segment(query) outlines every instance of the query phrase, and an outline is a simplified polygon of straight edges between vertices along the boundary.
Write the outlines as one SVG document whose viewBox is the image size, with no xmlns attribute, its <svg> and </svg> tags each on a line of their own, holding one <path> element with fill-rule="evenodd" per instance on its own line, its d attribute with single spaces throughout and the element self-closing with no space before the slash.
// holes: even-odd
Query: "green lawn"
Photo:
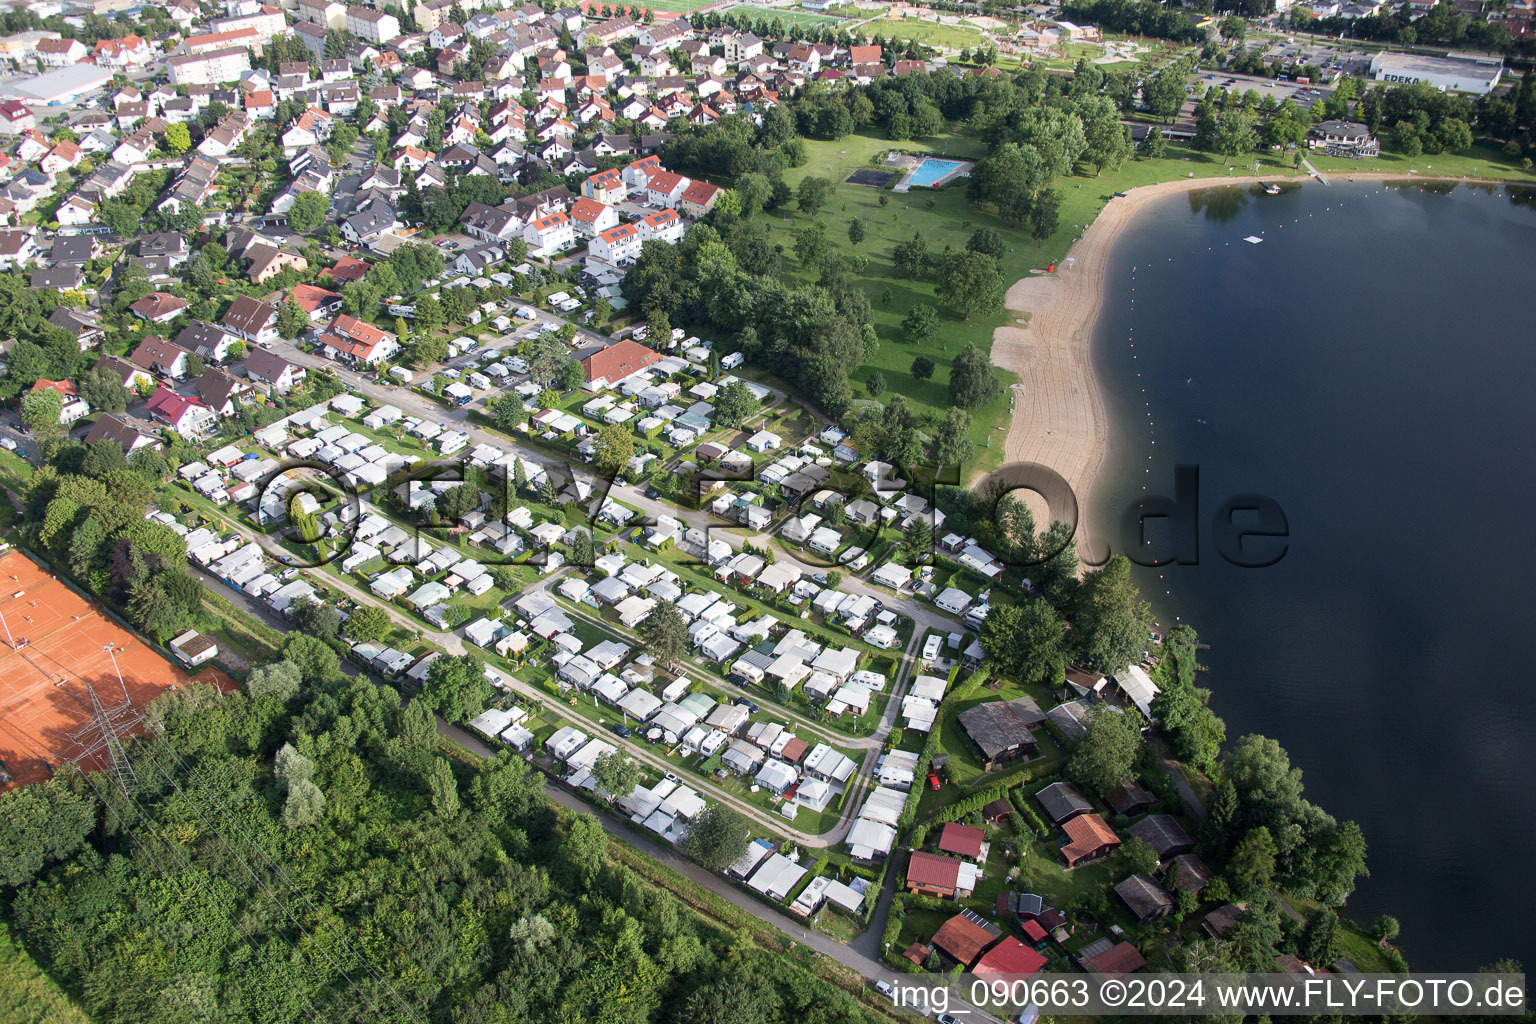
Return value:
<svg viewBox="0 0 1536 1024">
<path fill-rule="evenodd" d="M 786 28 L 803 26 L 847 23 L 848 19 L 802 11 L 767 8 L 751 4 L 741 4 L 726 9 L 725 11 L 748 16 L 754 19 L 762 18 L 771 23 L 779 20 Z"/>
<path fill-rule="evenodd" d="M 872 35 L 877 34 L 887 38 L 914 41 L 923 45 L 956 49 L 973 48 L 986 42 L 985 34 L 979 27 L 964 25 L 945 25 L 917 18 L 877 20 L 864 26 L 864 31 Z"/>
<path fill-rule="evenodd" d="M 89 1019 L 64 992 L 32 959 L 25 949 L 13 938 L 7 925 L 0 923 L 0 1019 L 13 1024 L 88 1024 Z"/>
</svg>

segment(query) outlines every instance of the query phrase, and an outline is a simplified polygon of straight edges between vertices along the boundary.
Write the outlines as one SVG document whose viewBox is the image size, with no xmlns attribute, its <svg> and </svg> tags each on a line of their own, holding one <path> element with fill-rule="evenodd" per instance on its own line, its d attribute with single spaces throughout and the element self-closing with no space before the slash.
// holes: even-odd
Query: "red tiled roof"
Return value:
<svg viewBox="0 0 1536 1024">
<path fill-rule="evenodd" d="M 954 822 L 945 824 L 939 840 L 939 849 L 944 852 L 956 854 L 963 857 L 974 858 L 980 855 L 985 836 L 984 830 Z"/>
<path fill-rule="evenodd" d="M 606 205 L 590 198 L 582 197 L 576 201 L 569 214 L 572 220 L 588 223 L 593 223 L 609 209 Z"/>
<path fill-rule="evenodd" d="M 1022 922 L 1022 928 L 1025 934 L 1031 941 L 1036 942 L 1044 941 L 1048 936 L 1046 929 L 1036 920 L 1030 919 Z"/>
<path fill-rule="evenodd" d="M 933 936 L 931 943 L 962 965 L 969 966 L 977 957 L 997 936 L 988 930 L 980 920 L 966 911 L 948 919 Z"/>
<path fill-rule="evenodd" d="M 632 224 L 621 224 L 600 233 L 598 237 L 610 245 L 621 241 L 630 236 L 638 235 L 638 229 Z"/>
<path fill-rule="evenodd" d="M 584 358 L 582 362 L 588 382 L 601 378 L 613 382 L 625 378 L 657 362 L 663 357 L 652 349 L 627 338 Z"/>
<path fill-rule="evenodd" d="M 1105 974 L 1115 974 L 1132 973 L 1146 964 L 1145 958 L 1131 943 L 1124 941 L 1087 961 L 1087 965 L 1094 971 Z"/>
<path fill-rule="evenodd" d="M 686 179 L 674 172 L 663 170 L 657 170 L 650 174 L 647 187 L 651 190 L 664 194 L 670 194 L 678 189 Z"/>
<path fill-rule="evenodd" d="M 366 262 L 349 256 L 345 256 L 338 260 L 326 273 L 335 280 L 351 281 L 361 279 L 367 272 L 370 266 Z"/>
<path fill-rule="evenodd" d="M 865 46 L 853 46 L 849 47 L 850 62 L 854 64 L 876 63 L 882 60 L 882 48 L 877 45 L 867 45 Z"/>
<path fill-rule="evenodd" d="M 718 186 L 705 181 L 695 180 L 685 190 L 680 197 L 681 201 L 706 206 L 719 190 Z"/>
<path fill-rule="evenodd" d="M 188 410 L 199 407 L 207 408 L 203 403 L 195 399 L 189 398 L 162 386 L 149 399 L 146 404 L 146 411 L 173 425 L 177 423 Z"/>
<path fill-rule="evenodd" d="M 1115 846 L 1119 845 L 1120 841 L 1108 824 L 1096 813 L 1086 813 L 1068 820 L 1062 826 L 1070 842 L 1063 849 L 1063 855 L 1069 863 L 1081 858 L 1106 845 Z"/>
<path fill-rule="evenodd" d="M 69 381 L 55 381 L 39 379 L 32 386 L 31 391 L 36 392 L 40 390 L 52 390 L 57 392 L 63 397 L 77 397 L 79 393 L 75 384 Z"/>
<path fill-rule="evenodd" d="M 960 862 L 952 858 L 915 850 L 911 855 L 906 871 L 907 885 L 948 890 L 954 890 L 958 880 Z"/>
<path fill-rule="evenodd" d="M 1029 975 L 1034 973 L 1046 964 L 1046 958 L 1016 938 L 1010 936 L 982 956 L 972 969 L 972 973 L 981 974 Z"/>
<path fill-rule="evenodd" d="M 294 301 L 307 313 L 313 313 L 322 306 L 341 298 L 340 294 L 308 284 L 301 284 L 294 287 L 291 294 Z"/>
</svg>

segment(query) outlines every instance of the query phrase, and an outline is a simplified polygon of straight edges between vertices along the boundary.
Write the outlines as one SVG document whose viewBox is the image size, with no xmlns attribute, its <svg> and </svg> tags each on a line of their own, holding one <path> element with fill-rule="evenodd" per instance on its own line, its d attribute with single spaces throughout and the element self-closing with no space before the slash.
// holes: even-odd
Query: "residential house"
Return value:
<svg viewBox="0 0 1536 1024">
<path fill-rule="evenodd" d="M 217 428 L 217 418 L 212 409 L 200 400 L 184 396 L 162 385 L 150 398 L 146 404 L 146 411 L 155 419 L 165 423 L 186 440 L 200 440 L 207 437 Z"/>
<path fill-rule="evenodd" d="M 257 345 L 267 345 L 277 338 L 277 306 L 245 295 L 238 295 L 220 321 L 231 332 L 248 342 Z"/>
<path fill-rule="evenodd" d="M 189 301 L 165 292 L 155 292 L 128 306 L 135 316 L 156 323 L 165 323 L 171 321 L 190 305 Z"/>
<path fill-rule="evenodd" d="M 321 337 L 320 343 L 327 357 L 356 365 L 376 366 L 393 356 L 400 348 L 395 335 L 348 315 L 344 314 L 336 317 L 327 333 Z"/>
</svg>

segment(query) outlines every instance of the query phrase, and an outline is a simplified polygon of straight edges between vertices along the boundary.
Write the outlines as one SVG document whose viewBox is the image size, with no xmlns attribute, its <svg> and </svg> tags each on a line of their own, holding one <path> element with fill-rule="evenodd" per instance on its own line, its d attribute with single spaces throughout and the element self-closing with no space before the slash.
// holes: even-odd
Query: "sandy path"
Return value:
<svg viewBox="0 0 1536 1024">
<path fill-rule="evenodd" d="M 1177 180 L 1132 189 L 1125 197 L 1111 200 L 1068 252 L 1072 262 L 1059 264 L 1055 274 L 1031 275 L 1015 283 L 1006 293 L 1005 304 L 1010 311 L 1030 314 L 1028 326 L 1013 324 L 995 330 L 992 363 L 1019 375 L 1013 415 L 1005 444 L 1005 463 L 1033 463 L 1053 469 L 1070 485 L 1079 502 L 1078 544 L 1085 555 L 1104 546 L 1096 541 L 1107 525 L 1090 522 L 1086 505 L 1104 457 L 1108 422 L 1091 362 L 1092 337 L 1102 302 L 1108 256 L 1125 228 L 1146 205 L 1165 196 L 1211 187 L 1253 184 L 1261 179 L 1250 177 L 1217 177 Z M 1371 174 L 1331 175 L 1331 180 L 1435 180 L 1425 176 Z M 1048 521 L 1045 500 L 1028 500 L 1042 529 Z M 1289 185 L 1302 181 L 1320 188 L 1312 179 L 1275 178 Z"/>
</svg>

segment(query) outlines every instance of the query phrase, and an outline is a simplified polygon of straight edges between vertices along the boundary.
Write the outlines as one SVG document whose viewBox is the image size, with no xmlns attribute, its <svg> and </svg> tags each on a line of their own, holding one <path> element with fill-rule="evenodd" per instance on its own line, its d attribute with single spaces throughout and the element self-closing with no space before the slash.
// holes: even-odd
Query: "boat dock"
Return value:
<svg viewBox="0 0 1536 1024">
<path fill-rule="evenodd" d="M 1324 176 L 1303 156 L 1301 163 L 1306 169 L 1317 181 L 1325 186 L 1330 186 L 1330 184 Z"/>
</svg>

